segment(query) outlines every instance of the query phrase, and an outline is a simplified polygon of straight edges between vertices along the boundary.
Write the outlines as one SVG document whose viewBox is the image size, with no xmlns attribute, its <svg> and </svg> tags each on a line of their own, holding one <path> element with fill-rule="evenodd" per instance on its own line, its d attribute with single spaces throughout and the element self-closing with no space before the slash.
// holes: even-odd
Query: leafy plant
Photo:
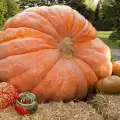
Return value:
<svg viewBox="0 0 120 120">
<path fill-rule="evenodd" d="M 8 11 L 6 2 L 8 1 L 6 0 L 0 0 L 0 26 L 2 26 L 5 21 L 6 15 Z"/>
<path fill-rule="evenodd" d="M 110 40 L 116 40 L 120 39 L 120 32 L 116 30 L 112 32 L 109 37 Z"/>
<path fill-rule="evenodd" d="M 107 19 L 111 19 L 113 21 L 114 25 L 115 31 L 113 31 L 113 32 L 109 37 L 110 39 L 115 40 L 120 39 L 120 0 L 102 0 L 102 10 L 103 16 L 107 18 Z"/>
<path fill-rule="evenodd" d="M 12 16 L 13 16 L 20 11 L 19 6 L 19 4 L 14 0 L 0 0 L 0 26 L 2 27 L 3 24 L 6 20 L 7 19 Z"/>
</svg>

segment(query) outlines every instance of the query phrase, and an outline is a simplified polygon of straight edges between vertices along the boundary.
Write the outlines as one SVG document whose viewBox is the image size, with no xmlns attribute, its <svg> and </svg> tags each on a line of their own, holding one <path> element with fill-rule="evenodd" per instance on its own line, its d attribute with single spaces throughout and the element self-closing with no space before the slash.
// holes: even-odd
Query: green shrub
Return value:
<svg viewBox="0 0 120 120">
<path fill-rule="evenodd" d="M 119 40 L 120 38 L 120 31 L 116 31 L 118 30 L 114 31 L 110 34 L 109 39 L 112 40 Z"/>
<path fill-rule="evenodd" d="M 20 11 L 19 7 L 20 7 L 18 3 L 17 4 L 16 0 L 0 0 L 0 30 L 1 28 L 1 27 L 8 18 L 13 16 L 19 12 Z"/>
<path fill-rule="evenodd" d="M 94 21 L 94 24 L 93 24 L 95 28 L 99 31 L 104 31 L 113 30 L 114 23 L 111 21 L 104 20 L 100 20 L 98 21 Z"/>
<path fill-rule="evenodd" d="M 5 18 L 7 14 L 8 10 L 7 9 L 7 0 L 0 0 L 0 26 L 2 26 L 6 19 Z"/>
</svg>

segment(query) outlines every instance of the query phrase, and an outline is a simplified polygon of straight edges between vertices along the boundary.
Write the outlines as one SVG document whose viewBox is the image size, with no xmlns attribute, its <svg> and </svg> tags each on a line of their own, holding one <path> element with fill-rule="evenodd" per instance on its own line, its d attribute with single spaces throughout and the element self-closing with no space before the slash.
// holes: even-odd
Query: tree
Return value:
<svg viewBox="0 0 120 120">
<path fill-rule="evenodd" d="M 0 25 L 1 27 L 6 20 L 7 19 L 10 17 L 14 16 L 15 14 L 19 12 L 20 8 L 19 10 L 19 4 L 17 4 L 15 0 L 0 0 Z"/>
<path fill-rule="evenodd" d="M 23 6 L 28 4 L 32 4 L 40 2 L 40 0 L 19 0 L 19 3 Z"/>
<path fill-rule="evenodd" d="M 95 21 L 98 21 L 100 19 L 99 16 L 100 8 L 101 0 L 99 0 L 99 1 L 96 7 L 95 12 Z"/>
<path fill-rule="evenodd" d="M 118 9 L 119 9 L 116 2 L 118 0 L 101 0 L 101 7 L 102 5 L 100 12 L 103 14 L 101 15 L 107 19 L 112 19 L 112 20 L 116 17 Z"/>
<path fill-rule="evenodd" d="M 85 0 L 70 0 L 68 3 L 68 5 L 75 9 L 84 16 L 85 16 L 86 20 L 87 19 L 92 23 L 94 19 L 94 12 L 90 7 L 89 9 L 85 3 Z"/>
<path fill-rule="evenodd" d="M 20 5 L 14 0 L 7 0 L 7 4 L 8 14 L 10 17 L 16 15 L 20 10 Z"/>
<path fill-rule="evenodd" d="M 111 19 L 114 23 L 115 32 L 114 30 L 113 32 L 110 36 L 109 38 L 115 40 L 120 39 L 120 0 L 102 0 L 102 10 L 103 14 L 107 19 Z"/>
<path fill-rule="evenodd" d="M 5 16 L 6 18 L 5 14 L 6 15 L 8 10 L 7 11 L 7 7 L 6 0 L 0 0 L 0 28 L 2 26 L 5 20 Z"/>
<path fill-rule="evenodd" d="M 88 8 L 90 8 L 95 11 L 96 5 L 94 4 L 94 0 L 85 0 L 85 4 L 86 4 Z"/>
</svg>

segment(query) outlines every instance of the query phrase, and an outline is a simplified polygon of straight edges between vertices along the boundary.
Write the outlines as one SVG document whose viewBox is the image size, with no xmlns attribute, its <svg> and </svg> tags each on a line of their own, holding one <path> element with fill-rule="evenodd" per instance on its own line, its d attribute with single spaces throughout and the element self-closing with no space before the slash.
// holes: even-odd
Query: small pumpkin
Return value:
<svg viewBox="0 0 120 120">
<path fill-rule="evenodd" d="M 110 59 L 110 50 L 108 46 L 104 44 L 101 40 L 97 38 L 97 34 L 96 30 L 89 21 L 88 21 L 80 14 L 75 10 L 68 6 L 62 5 L 56 5 L 48 7 L 46 6 L 29 8 L 21 12 L 8 20 L 4 25 L 2 34 L 0 34 L 0 77 L 2 81 L 6 81 L 12 84 L 18 88 L 22 92 L 28 91 L 32 92 L 36 95 L 38 99 L 42 101 L 47 100 L 70 100 L 75 98 L 82 99 L 86 96 L 88 92 L 92 92 L 94 88 L 95 83 L 100 79 L 111 75 L 112 71 L 112 65 Z"/>
<path fill-rule="evenodd" d="M 120 61 L 117 61 L 113 62 L 112 68 L 113 66 L 113 72 L 112 70 L 114 76 L 115 75 L 120 76 Z"/>
<path fill-rule="evenodd" d="M 20 93 L 19 98 L 20 99 L 16 99 L 14 103 L 14 108 L 17 113 L 24 115 L 29 114 L 34 114 L 32 113 L 36 112 L 37 108 L 38 108 L 38 104 L 36 100 L 36 96 L 32 93 L 26 92 L 24 93 Z"/>
<path fill-rule="evenodd" d="M 120 77 L 116 76 L 112 75 L 114 76 L 110 76 L 102 79 L 97 82 L 95 88 L 96 86 L 96 91 L 99 92 L 109 94 L 120 93 Z"/>
</svg>

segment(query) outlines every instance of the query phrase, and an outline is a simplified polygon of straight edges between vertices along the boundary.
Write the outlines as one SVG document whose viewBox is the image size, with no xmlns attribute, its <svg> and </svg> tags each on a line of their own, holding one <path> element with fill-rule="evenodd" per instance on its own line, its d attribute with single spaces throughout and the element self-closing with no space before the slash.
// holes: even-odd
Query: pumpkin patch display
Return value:
<svg viewBox="0 0 120 120">
<path fill-rule="evenodd" d="M 96 82 L 100 79 L 111 75 L 112 71 L 112 64 L 110 60 L 110 50 L 108 46 L 104 44 L 101 40 L 97 38 L 97 34 L 95 29 L 90 22 L 85 19 L 82 15 L 68 6 L 62 5 L 56 5 L 49 7 L 45 6 L 39 7 L 35 7 L 27 9 L 21 12 L 15 16 L 11 18 L 4 24 L 2 33 L 0 35 L 0 79 L 9 83 L 13 85 L 22 92 L 29 91 L 35 94 L 39 100 L 43 101 L 46 100 L 70 100 L 76 98 L 81 100 L 85 97 L 87 93 L 92 91 Z"/>
</svg>

